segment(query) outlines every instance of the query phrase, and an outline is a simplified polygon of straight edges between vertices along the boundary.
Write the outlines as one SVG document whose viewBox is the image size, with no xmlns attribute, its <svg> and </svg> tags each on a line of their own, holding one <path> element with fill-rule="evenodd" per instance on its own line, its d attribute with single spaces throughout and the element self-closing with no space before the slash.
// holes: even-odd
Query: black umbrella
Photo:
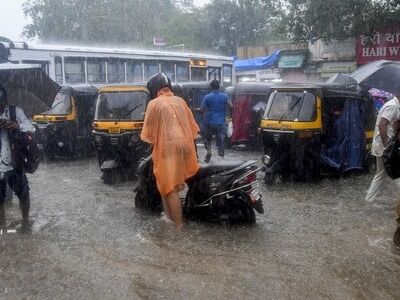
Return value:
<svg viewBox="0 0 400 300">
<path fill-rule="evenodd" d="M 0 65 L 0 83 L 7 91 L 9 103 L 20 106 L 28 116 L 42 112 L 50 108 L 55 96 L 60 88 L 60 86 L 56 83 L 37 65 L 5 63 Z"/>
<path fill-rule="evenodd" d="M 349 75 L 352 77 L 362 86 L 369 88 L 374 88 L 382 90 L 398 96 L 400 95 L 400 62 L 389 61 L 385 60 L 380 60 L 368 64 L 361 67 Z"/>
<path fill-rule="evenodd" d="M 342 87 L 352 89 L 357 89 L 358 87 L 358 83 L 354 78 L 347 74 L 340 73 L 336 73 L 336 74 L 330 77 L 325 83 L 331 84 L 335 84 Z"/>
</svg>

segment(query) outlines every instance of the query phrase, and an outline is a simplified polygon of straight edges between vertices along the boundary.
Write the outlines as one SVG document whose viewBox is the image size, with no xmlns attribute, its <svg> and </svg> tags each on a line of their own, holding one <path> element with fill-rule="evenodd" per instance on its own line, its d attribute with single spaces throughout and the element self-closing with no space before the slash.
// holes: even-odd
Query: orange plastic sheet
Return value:
<svg viewBox="0 0 400 300">
<path fill-rule="evenodd" d="M 154 164 L 154 172 L 160 193 L 164 196 L 172 192 L 177 186 L 185 183 L 185 180 L 196 174 L 199 168 L 195 147 L 194 139 L 197 137 L 199 130 L 191 111 L 184 100 L 170 93 L 161 95 L 161 96 L 149 102 L 146 112 L 143 129 L 141 135 L 141 140 L 153 144 L 153 151 L 152 156 Z"/>
</svg>

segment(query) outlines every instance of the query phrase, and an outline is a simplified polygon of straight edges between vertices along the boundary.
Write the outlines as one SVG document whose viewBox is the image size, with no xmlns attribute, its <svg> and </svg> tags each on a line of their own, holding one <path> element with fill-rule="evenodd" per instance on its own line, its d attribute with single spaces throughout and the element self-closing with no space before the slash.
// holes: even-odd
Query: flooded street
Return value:
<svg viewBox="0 0 400 300">
<path fill-rule="evenodd" d="M 257 215 L 257 224 L 252 227 L 243 226 L 231 227 L 191 222 L 179 233 L 158 216 L 145 214 L 134 207 L 134 183 L 120 183 L 110 187 L 102 183 L 97 161 L 93 159 L 42 164 L 37 172 L 30 179 L 32 199 L 32 223 L 30 228 L 21 227 L 17 199 L 7 206 L 8 232 L 0 234 L 0 299 L 207 299 L 400 299 L 400 252 L 392 246 L 392 237 L 395 229 L 394 192 L 391 188 L 376 203 L 368 204 L 363 200 L 373 174 L 337 179 L 325 179 L 318 183 L 281 184 L 271 188 L 260 184 L 266 215 Z M 260 159 L 260 153 L 229 150 L 228 157 Z"/>
</svg>

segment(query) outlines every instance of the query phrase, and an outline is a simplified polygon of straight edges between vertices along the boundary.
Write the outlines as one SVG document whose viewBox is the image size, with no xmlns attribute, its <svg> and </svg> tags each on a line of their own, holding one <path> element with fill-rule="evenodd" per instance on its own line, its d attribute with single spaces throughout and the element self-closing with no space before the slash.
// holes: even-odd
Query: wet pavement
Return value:
<svg viewBox="0 0 400 300">
<path fill-rule="evenodd" d="M 42 164 L 37 172 L 30 177 L 32 200 L 32 220 L 29 226 L 21 226 L 17 199 L 8 205 L 8 232 L 0 231 L 0 299 L 211 299 L 400 299 L 400 251 L 394 248 L 391 240 L 395 229 L 394 192 L 389 183 L 384 194 L 376 203 L 366 204 L 364 199 L 372 174 L 354 176 L 338 179 L 325 179 L 317 183 L 290 183 L 269 187 L 260 184 L 266 215 L 257 215 L 257 225 L 251 227 L 245 226 L 228 227 L 203 223 L 189 223 L 184 230 L 178 232 L 158 216 L 143 213 L 134 208 L 134 183 L 119 183 L 113 186 L 103 185 L 96 159 Z M 260 153 L 241 150 L 230 150 L 227 157 L 259 159 Z"/>
</svg>

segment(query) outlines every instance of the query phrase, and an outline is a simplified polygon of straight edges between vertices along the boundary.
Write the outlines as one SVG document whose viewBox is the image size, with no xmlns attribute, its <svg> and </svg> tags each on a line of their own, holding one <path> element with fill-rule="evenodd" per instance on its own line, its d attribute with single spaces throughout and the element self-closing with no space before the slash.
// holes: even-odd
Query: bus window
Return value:
<svg viewBox="0 0 400 300">
<path fill-rule="evenodd" d="M 108 63 L 108 82 L 111 83 L 121 83 L 125 82 L 125 68 L 124 61 L 120 60 L 109 60 Z"/>
<path fill-rule="evenodd" d="M 223 68 L 223 85 L 226 86 L 232 85 L 232 66 L 224 65 Z"/>
<path fill-rule="evenodd" d="M 146 61 L 145 64 L 145 79 L 148 80 L 151 76 L 160 72 L 159 67 L 159 63 L 156 61 Z"/>
<path fill-rule="evenodd" d="M 61 57 L 55 57 L 55 81 L 60 84 L 63 84 L 62 67 L 62 61 Z"/>
<path fill-rule="evenodd" d="M 175 63 L 166 61 L 162 61 L 164 62 L 161 62 L 161 71 L 167 74 L 167 75 L 171 80 L 172 82 L 176 81 L 175 74 Z"/>
<path fill-rule="evenodd" d="M 207 79 L 207 75 L 206 71 L 208 71 L 204 68 L 191 67 L 191 81 L 193 82 L 206 81 Z"/>
<path fill-rule="evenodd" d="M 221 81 L 221 68 L 214 67 L 210 67 L 207 69 L 208 73 L 208 80 L 210 81 L 216 79 L 219 81 Z"/>
<path fill-rule="evenodd" d="M 87 60 L 87 70 L 88 82 L 91 83 L 104 83 L 106 82 L 105 61 L 104 59 L 98 59 L 92 58 Z"/>
<path fill-rule="evenodd" d="M 127 63 L 127 81 L 131 83 L 137 82 L 135 83 L 143 82 L 143 76 L 142 63 L 141 63 L 137 61 L 128 60 Z"/>
<path fill-rule="evenodd" d="M 68 83 L 72 84 L 81 83 L 85 83 L 85 67 L 84 60 L 85 59 L 81 58 L 67 57 L 69 58 L 65 58 L 65 81 Z"/>
<path fill-rule="evenodd" d="M 48 75 L 49 75 L 49 62 L 47 61 L 28 60 L 22 60 L 22 63 L 31 64 L 33 64 L 40 65 L 41 69 Z"/>
<path fill-rule="evenodd" d="M 189 82 L 189 67 L 188 63 L 177 63 L 177 81 L 180 82 Z"/>
</svg>

